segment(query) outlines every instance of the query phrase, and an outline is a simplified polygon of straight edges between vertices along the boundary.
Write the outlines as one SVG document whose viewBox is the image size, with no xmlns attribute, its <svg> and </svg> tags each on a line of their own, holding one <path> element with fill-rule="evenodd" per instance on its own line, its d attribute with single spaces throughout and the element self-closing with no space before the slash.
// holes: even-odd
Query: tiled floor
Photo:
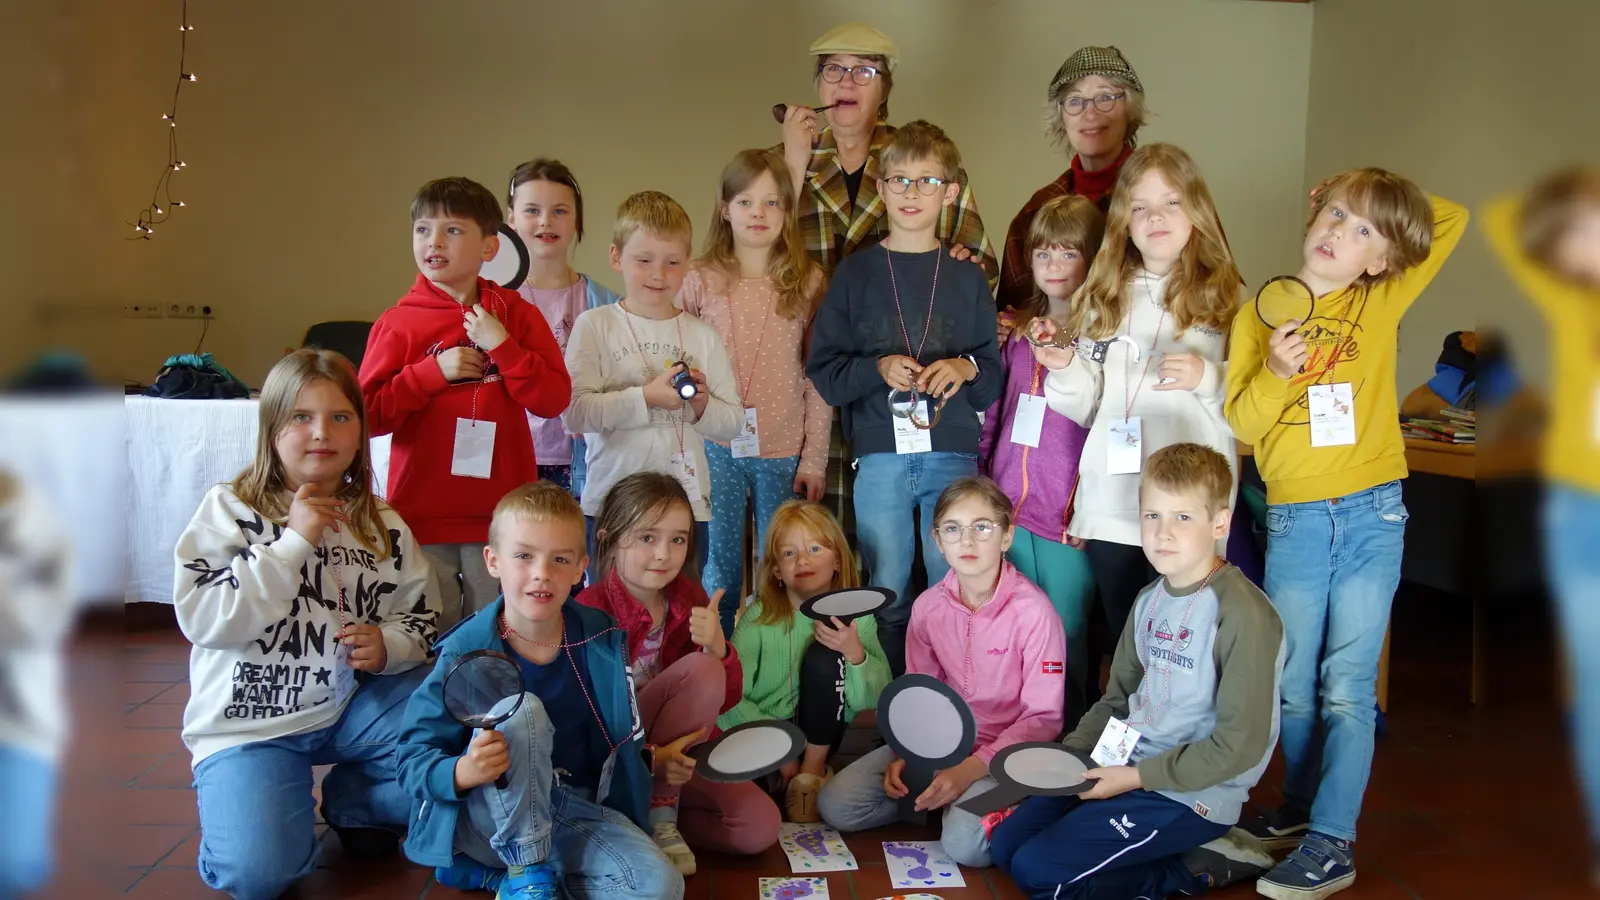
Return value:
<svg viewBox="0 0 1600 900">
<path fill-rule="evenodd" d="M 1583 820 L 1574 793 L 1545 647 L 1550 637 L 1535 604 L 1495 618 L 1489 694 L 1476 709 L 1467 703 L 1467 645 L 1463 605 L 1437 598 L 1408 596 L 1397 609 L 1388 732 L 1380 741 L 1360 828 L 1360 880 L 1340 898 L 1379 900 L 1469 898 L 1553 898 L 1579 895 L 1587 859 Z M 84 634 L 72 665 L 75 728 L 58 845 L 63 848 L 60 878 L 45 897 L 74 899 L 123 893 L 140 898 L 218 897 L 200 884 L 194 867 L 198 836 L 188 761 L 177 732 L 188 691 L 185 643 L 174 629 Z M 430 900 L 468 896 L 435 884 L 427 871 L 399 859 L 378 863 L 341 862 L 336 838 L 327 836 L 324 867 L 290 894 L 299 898 Z M 758 877 L 787 874 L 784 858 L 776 849 L 754 860 L 701 855 L 701 872 L 688 883 L 690 898 L 756 898 Z M 879 842 L 886 839 L 935 837 L 931 830 L 905 827 L 851 837 L 861 870 L 829 877 L 830 897 L 868 900 L 891 895 Z M 966 870 L 967 889 L 938 891 L 944 899 L 1021 897 L 1001 874 Z M 1247 884 L 1217 895 L 1226 898 L 1256 896 Z M 1255 799 L 1275 803 L 1276 792 L 1263 786 Z M 1275 764 L 1265 783 L 1275 784 L 1281 771 Z"/>
</svg>

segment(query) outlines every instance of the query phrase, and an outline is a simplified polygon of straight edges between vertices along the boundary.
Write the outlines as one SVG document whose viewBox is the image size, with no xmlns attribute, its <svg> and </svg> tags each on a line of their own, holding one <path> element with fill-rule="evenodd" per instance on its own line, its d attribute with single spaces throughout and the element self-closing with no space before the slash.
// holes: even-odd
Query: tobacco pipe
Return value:
<svg viewBox="0 0 1600 900">
<path fill-rule="evenodd" d="M 774 118 L 779 124 L 783 124 L 787 113 L 788 104 L 778 103 L 773 106 L 772 111 Z M 815 112 L 820 113 L 836 107 L 841 104 L 836 103 L 827 106 L 819 107 L 814 109 Z"/>
</svg>

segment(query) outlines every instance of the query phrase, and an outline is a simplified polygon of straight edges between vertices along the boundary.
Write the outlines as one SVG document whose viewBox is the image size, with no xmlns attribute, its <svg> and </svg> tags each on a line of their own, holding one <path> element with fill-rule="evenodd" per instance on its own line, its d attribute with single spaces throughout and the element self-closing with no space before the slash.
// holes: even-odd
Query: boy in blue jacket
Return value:
<svg viewBox="0 0 1600 900">
<path fill-rule="evenodd" d="M 646 832 L 653 762 L 645 746 L 625 657 L 626 636 L 605 613 L 565 602 L 587 567 L 584 517 L 576 501 L 556 485 L 541 481 L 512 490 L 495 508 L 484 555 L 488 571 L 499 580 L 503 596 L 451 630 L 436 643 L 437 665 L 409 702 L 397 760 L 400 784 L 417 800 L 404 851 L 414 862 L 436 867 L 439 882 L 460 889 L 496 889 L 499 900 L 556 900 L 565 891 L 580 896 L 609 891 L 627 897 L 682 898 L 683 878 Z M 449 717 L 442 700 L 443 682 L 457 658 L 479 648 L 505 653 L 520 665 L 526 690 L 516 713 L 492 730 L 471 731 Z M 493 784 L 504 773 L 509 783 L 503 790 Z"/>
</svg>

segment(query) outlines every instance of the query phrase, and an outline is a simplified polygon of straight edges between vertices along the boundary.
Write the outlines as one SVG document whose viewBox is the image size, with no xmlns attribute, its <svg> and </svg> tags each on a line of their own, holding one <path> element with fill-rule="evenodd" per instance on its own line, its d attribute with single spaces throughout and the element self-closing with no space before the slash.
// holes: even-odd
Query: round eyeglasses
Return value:
<svg viewBox="0 0 1600 900">
<path fill-rule="evenodd" d="M 879 74 L 879 69 L 873 66 L 863 65 L 852 67 L 846 67 L 838 64 L 830 63 L 822 67 L 821 74 L 824 81 L 831 84 L 841 83 L 847 73 L 856 85 L 865 86 L 871 83 Z"/>
<path fill-rule="evenodd" d="M 931 196 L 952 182 L 933 176 L 926 176 L 916 179 L 912 179 L 902 176 L 893 176 L 882 179 L 889 192 L 899 195 L 905 195 L 914 183 L 917 187 L 917 192 L 923 196 Z"/>
<path fill-rule="evenodd" d="M 1125 98 L 1126 93 L 1101 93 L 1091 98 L 1081 97 L 1066 97 L 1058 101 L 1059 105 L 1064 109 L 1069 116 L 1078 116 L 1092 103 L 1097 110 L 1102 113 L 1109 113 L 1116 107 L 1117 103 Z"/>
<path fill-rule="evenodd" d="M 1000 531 L 1000 525 L 988 520 L 979 520 L 968 525 L 962 525 L 952 522 L 947 522 L 937 527 L 936 533 L 941 543 L 946 544 L 955 544 L 960 542 L 966 533 L 970 529 L 976 541 L 983 542 L 991 539 Z"/>
</svg>

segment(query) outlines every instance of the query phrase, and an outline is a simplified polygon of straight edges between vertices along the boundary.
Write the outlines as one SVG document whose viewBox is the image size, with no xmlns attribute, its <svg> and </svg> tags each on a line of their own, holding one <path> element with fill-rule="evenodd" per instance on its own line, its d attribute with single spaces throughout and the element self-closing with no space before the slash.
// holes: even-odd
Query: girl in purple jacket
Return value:
<svg viewBox="0 0 1600 900">
<path fill-rule="evenodd" d="M 1067 641 L 1066 722 L 1076 721 L 1087 710 L 1091 672 L 1086 644 L 1087 612 L 1096 585 L 1081 541 L 1067 534 L 1081 453 L 1089 430 L 1046 406 L 1042 387 L 1047 371 L 1035 359 L 1025 333 L 1035 317 L 1048 317 L 1060 323 L 1067 321 L 1073 298 L 1101 244 L 1105 218 L 1099 208 L 1085 197 L 1070 195 L 1052 200 L 1037 211 L 1025 241 L 1035 287 L 1031 300 L 1016 311 L 1000 347 L 1007 383 L 999 400 L 986 412 L 980 452 L 983 469 L 1008 495 L 1016 510 L 1015 538 L 1007 557 L 1020 573 L 1040 587 L 1061 618 Z"/>
</svg>

